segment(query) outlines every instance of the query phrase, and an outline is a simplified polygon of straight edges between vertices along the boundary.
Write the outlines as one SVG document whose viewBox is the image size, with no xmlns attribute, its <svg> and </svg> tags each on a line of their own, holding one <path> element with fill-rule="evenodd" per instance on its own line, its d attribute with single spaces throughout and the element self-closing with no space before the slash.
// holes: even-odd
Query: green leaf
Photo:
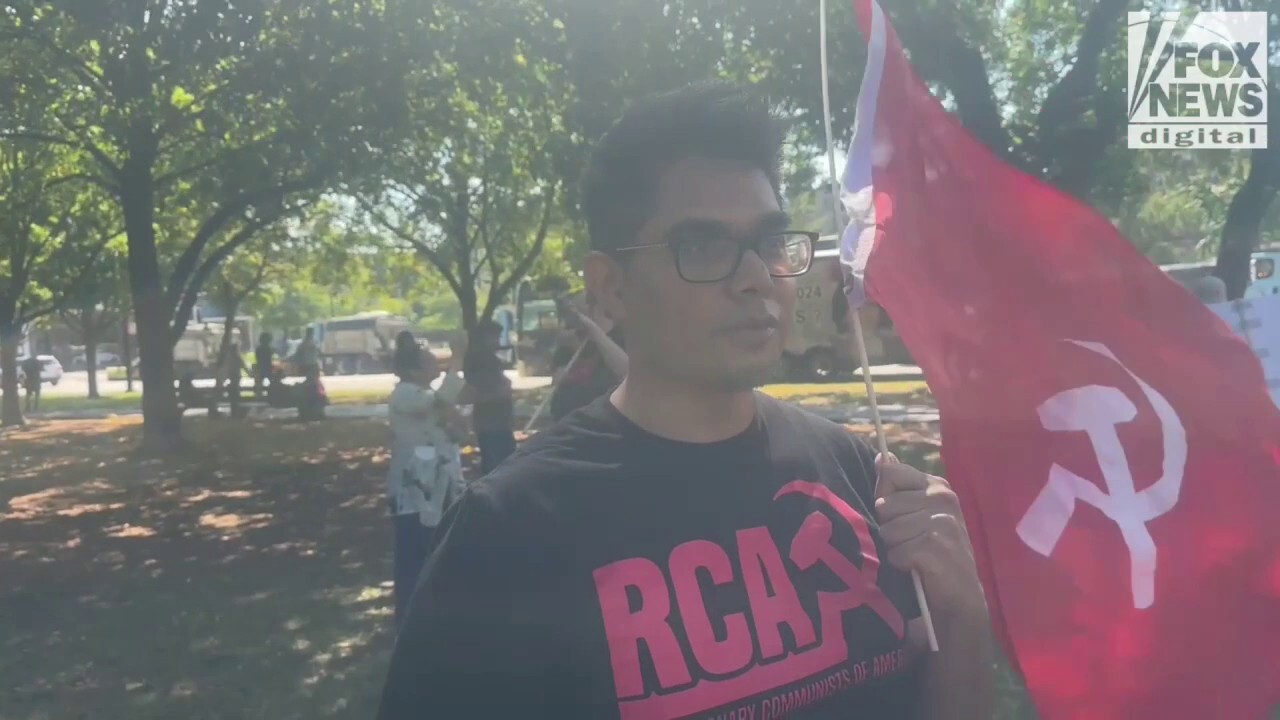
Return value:
<svg viewBox="0 0 1280 720">
<path fill-rule="evenodd" d="M 172 91 L 170 98 L 170 104 L 174 107 L 180 110 L 184 110 L 191 106 L 195 101 L 195 96 L 186 91 L 185 89 L 179 86 L 175 86 Z"/>
</svg>

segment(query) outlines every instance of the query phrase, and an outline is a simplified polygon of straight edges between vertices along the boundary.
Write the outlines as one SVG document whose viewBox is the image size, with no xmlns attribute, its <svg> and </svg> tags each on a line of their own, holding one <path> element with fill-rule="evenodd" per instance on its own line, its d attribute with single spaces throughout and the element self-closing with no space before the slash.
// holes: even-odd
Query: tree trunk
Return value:
<svg viewBox="0 0 1280 720">
<path fill-rule="evenodd" d="M 86 365 L 88 385 L 88 399 L 100 399 L 97 375 L 98 371 L 97 356 L 97 324 L 98 318 L 94 309 L 90 308 L 86 310 L 83 316 L 85 332 L 84 336 Z"/>
<path fill-rule="evenodd" d="M 1261 225 L 1277 192 L 1277 186 L 1280 182 L 1280 151 L 1272 149 L 1252 151 L 1249 175 L 1230 202 L 1223 229 L 1215 273 L 1226 285 L 1228 299 L 1234 300 L 1242 297 L 1250 283 L 1251 257 L 1260 237 Z"/>
<path fill-rule="evenodd" d="M 121 190 L 121 203 L 124 214 L 128 244 L 128 262 L 130 286 L 136 321 L 143 390 L 143 447 L 166 453 L 181 444 L 180 415 L 174 388 L 173 341 L 170 320 L 172 308 L 166 301 L 156 249 L 154 221 L 154 191 L 150 165 L 131 159 L 126 165 Z"/>
<path fill-rule="evenodd" d="M 459 298 L 460 302 L 463 327 L 468 333 L 475 329 L 478 325 L 480 320 L 479 315 L 477 298 L 473 295 L 468 298 Z"/>
<path fill-rule="evenodd" d="M 23 426 L 25 422 L 20 395 L 20 385 L 18 381 L 17 352 L 21 329 L 10 324 L 0 327 L 0 376 L 2 376 L 2 386 L 3 396 L 0 400 L 0 421 L 4 427 Z"/>
</svg>

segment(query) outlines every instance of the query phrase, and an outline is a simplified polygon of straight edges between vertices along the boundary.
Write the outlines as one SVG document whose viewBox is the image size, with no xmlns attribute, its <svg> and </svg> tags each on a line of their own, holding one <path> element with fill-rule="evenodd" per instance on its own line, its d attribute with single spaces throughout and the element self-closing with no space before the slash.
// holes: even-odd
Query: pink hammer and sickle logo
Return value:
<svg viewBox="0 0 1280 720">
<path fill-rule="evenodd" d="M 831 544 L 833 526 L 831 520 L 823 513 L 815 511 L 806 517 L 791 544 L 790 559 L 803 571 L 820 562 L 825 565 L 849 588 L 845 592 L 818 594 L 824 636 L 840 627 L 842 612 L 866 605 L 870 608 L 901 638 L 905 633 L 904 619 L 898 610 L 883 593 L 878 584 L 880 560 L 866 519 L 825 485 L 802 481 L 792 481 L 775 495 L 775 500 L 790 494 L 803 494 L 826 503 L 848 524 L 855 534 L 863 560 L 861 569 Z"/>
</svg>

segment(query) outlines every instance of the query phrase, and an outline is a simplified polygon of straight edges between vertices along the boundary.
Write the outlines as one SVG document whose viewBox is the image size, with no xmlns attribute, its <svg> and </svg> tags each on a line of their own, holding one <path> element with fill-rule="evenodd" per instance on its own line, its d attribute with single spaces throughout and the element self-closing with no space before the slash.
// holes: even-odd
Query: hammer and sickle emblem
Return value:
<svg viewBox="0 0 1280 720">
<path fill-rule="evenodd" d="M 1161 478 L 1147 488 L 1136 491 L 1129 463 L 1116 426 L 1136 418 L 1137 408 L 1122 391 L 1114 387 L 1095 385 L 1074 388 L 1054 395 L 1037 408 L 1042 425 L 1051 432 L 1085 432 L 1090 439 L 1107 489 L 1105 493 L 1094 483 L 1055 463 L 1050 469 L 1048 481 L 1016 527 L 1017 535 L 1032 549 L 1048 558 L 1071 520 L 1078 500 L 1094 506 L 1117 524 L 1130 555 L 1132 597 L 1136 609 L 1147 609 L 1154 603 L 1157 550 L 1146 523 L 1169 512 L 1179 500 L 1187 453 L 1186 433 L 1182 423 L 1166 399 L 1125 367 L 1105 345 L 1073 340 L 1068 341 L 1116 362 L 1137 383 L 1160 421 L 1163 441 L 1163 462 Z"/>
</svg>

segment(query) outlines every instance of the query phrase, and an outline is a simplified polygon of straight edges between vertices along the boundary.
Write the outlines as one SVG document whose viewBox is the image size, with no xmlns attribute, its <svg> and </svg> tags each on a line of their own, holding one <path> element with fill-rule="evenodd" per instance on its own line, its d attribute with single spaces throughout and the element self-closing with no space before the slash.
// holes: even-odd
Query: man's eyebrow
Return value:
<svg viewBox="0 0 1280 720">
<path fill-rule="evenodd" d="M 690 233 L 718 233 L 726 235 L 732 234 L 728 224 L 724 222 L 707 218 L 690 218 L 679 222 L 674 225 L 664 234 L 668 237 L 676 237 Z M 790 227 L 792 218 L 785 211 L 773 211 L 762 215 L 755 221 L 754 228 L 757 233 L 779 232 Z"/>
<path fill-rule="evenodd" d="M 701 218 L 689 218 L 681 221 L 672 226 L 666 231 L 665 236 L 669 238 L 675 238 L 692 233 L 718 233 L 729 234 L 729 228 L 727 224 L 716 220 Z"/>
<path fill-rule="evenodd" d="M 763 232 L 780 231 L 788 229 L 790 227 L 792 220 L 788 213 L 781 211 L 775 211 L 762 216 L 757 222 L 757 229 Z"/>
</svg>

